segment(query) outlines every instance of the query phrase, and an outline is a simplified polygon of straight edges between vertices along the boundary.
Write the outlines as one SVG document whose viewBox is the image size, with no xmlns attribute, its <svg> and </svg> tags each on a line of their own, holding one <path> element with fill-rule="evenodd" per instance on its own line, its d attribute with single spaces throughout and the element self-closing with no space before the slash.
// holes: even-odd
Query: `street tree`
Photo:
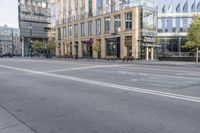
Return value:
<svg viewBox="0 0 200 133">
<path fill-rule="evenodd" d="M 92 47 L 93 51 L 97 52 L 98 58 L 100 57 L 101 48 L 101 44 L 100 41 L 96 41 L 96 43 L 92 45 Z"/>
<path fill-rule="evenodd" d="M 198 63 L 198 57 L 200 56 L 198 56 L 200 45 L 200 16 L 196 16 L 193 21 L 188 30 L 187 41 L 185 45 L 183 46 L 189 49 L 196 49 L 196 63 Z"/>
<path fill-rule="evenodd" d="M 56 49 L 56 44 L 54 39 L 52 38 L 51 37 L 48 41 L 47 48 L 47 50 L 52 51 L 50 52 L 54 53 Z"/>
<path fill-rule="evenodd" d="M 42 46 L 42 42 L 41 42 L 37 40 L 35 41 L 34 41 L 32 46 L 33 50 L 37 52 L 38 53 L 42 51 L 43 47 Z"/>
<path fill-rule="evenodd" d="M 50 54 L 54 54 L 56 49 L 56 45 L 54 39 L 50 38 L 48 41 L 47 47 L 47 51 L 51 52 L 50 53 Z"/>
<path fill-rule="evenodd" d="M 160 44 L 161 40 L 161 38 L 160 37 L 156 37 L 155 40 L 155 44 L 158 45 Z"/>
</svg>

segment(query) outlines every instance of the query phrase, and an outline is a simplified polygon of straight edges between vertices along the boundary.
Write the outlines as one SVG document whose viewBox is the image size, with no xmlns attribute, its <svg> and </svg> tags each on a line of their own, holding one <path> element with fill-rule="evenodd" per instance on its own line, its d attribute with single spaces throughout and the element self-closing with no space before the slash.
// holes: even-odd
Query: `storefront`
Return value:
<svg viewBox="0 0 200 133">
<path fill-rule="evenodd" d="M 156 42 L 155 39 L 156 41 L 155 37 L 149 37 L 145 36 L 145 38 L 144 36 L 142 40 L 141 51 L 142 59 L 149 60 L 157 60 L 158 58 L 158 51 L 161 46 L 159 45 L 155 45 Z"/>
<path fill-rule="evenodd" d="M 158 55 L 158 48 L 161 46 L 157 45 L 155 44 L 157 44 L 156 40 L 157 36 L 157 11 L 155 9 L 151 9 L 144 7 L 141 10 L 142 14 L 141 21 L 141 28 L 140 43 L 140 51 L 141 51 L 140 55 L 141 59 L 148 60 L 153 60 L 157 59 Z"/>
<path fill-rule="evenodd" d="M 116 56 L 119 60 L 120 56 L 120 37 L 115 37 L 117 38 L 110 38 L 106 39 L 106 56 Z"/>
</svg>

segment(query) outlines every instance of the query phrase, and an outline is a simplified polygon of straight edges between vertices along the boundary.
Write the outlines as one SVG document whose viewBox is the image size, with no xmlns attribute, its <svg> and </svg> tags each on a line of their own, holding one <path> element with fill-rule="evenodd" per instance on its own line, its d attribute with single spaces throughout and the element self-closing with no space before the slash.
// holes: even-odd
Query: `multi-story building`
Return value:
<svg viewBox="0 0 200 133">
<path fill-rule="evenodd" d="M 14 28 L 8 27 L 6 25 L 4 26 L 0 26 L 0 54 L 9 53 L 20 56 L 22 52 L 20 38 L 20 32 L 18 28 Z"/>
<path fill-rule="evenodd" d="M 139 58 L 154 59 L 156 51 L 155 39 L 157 32 L 157 11 L 156 4 L 154 0 L 56 0 L 56 32 L 57 52 L 56 52 L 58 56 L 71 55 L 81 57 L 93 57 L 93 58 L 97 57 L 97 53 L 92 50 L 92 45 L 97 43 L 101 44 L 101 58 L 105 58 L 109 56 L 115 56 L 119 58 L 122 58 L 126 56 L 134 56 L 135 58 Z"/>
<path fill-rule="evenodd" d="M 194 0 L 179 0 L 178 2 L 172 3 L 164 3 L 164 5 L 161 5 L 159 9 L 158 18 L 158 36 L 160 39 L 160 43 L 162 47 L 160 50 L 160 55 L 167 56 L 181 57 L 185 56 L 189 56 L 191 53 L 186 49 L 182 47 L 185 43 L 187 38 L 186 39 L 188 29 L 195 15 L 200 15 L 200 1 Z"/>
<path fill-rule="evenodd" d="M 50 7 L 50 0 L 18 0 L 19 4 L 19 21 L 20 35 L 22 40 L 23 48 L 23 55 L 28 56 L 29 56 L 32 50 L 31 45 L 34 40 L 38 40 L 42 42 L 43 42 L 44 46 L 48 39 L 50 28 L 51 18 Z"/>
<path fill-rule="evenodd" d="M 51 5 L 51 28 L 50 26 L 51 29 L 49 33 L 49 38 L 51 38 L 55 39 L 55 38 L 56 34 L 55 36 L 56 32 L 56 16 L 55 12 L 56 14 L 55 9 L 56 3 L 55 5 L 55 0 L 51 0 L 50 7 Z"/>
</svg>

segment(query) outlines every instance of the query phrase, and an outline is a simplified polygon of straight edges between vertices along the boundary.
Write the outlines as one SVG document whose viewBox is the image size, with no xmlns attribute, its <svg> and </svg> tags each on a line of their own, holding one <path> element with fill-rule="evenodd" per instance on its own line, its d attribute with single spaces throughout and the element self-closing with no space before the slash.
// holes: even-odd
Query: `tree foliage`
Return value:
<svg viewBox="0 0 200 133">
<path fill-rule="evenodd" d="M 34 41 L 32 46 L 33 50 L 37 51 L 38 52 L 39 52 L 43 49 L 42 44 L 43 43 L 37 40 L 35 41 Z"/>
<path fill-rule="evenodd" d="M 55 41 L 53 39 L 49 39 L 48 42 L 47 46 L 47 50 L 54 51 L 55 51 L 56 47 Z"/>
<path fill-rule="evenodd" d="M 187 40 L 188 40 L 185 45 L 184 47 L 191 49 L 200 48 L 200 16 L 196 16 L 193 21 L 188 30 Z"/>
<path fill-rule="evenodd" d="M 155 40 L 156 45 L 159 45 L 161 41 L 162 40 L 158 37 L 156 37 Z"/>
<path fill-rule="evenodd" d="M 96 43 L 92 45 L 92 49 L 96 52 L 100 52 L 101 50 L 101 45 L 100 41 L 97 41 Z"/>
</svg>

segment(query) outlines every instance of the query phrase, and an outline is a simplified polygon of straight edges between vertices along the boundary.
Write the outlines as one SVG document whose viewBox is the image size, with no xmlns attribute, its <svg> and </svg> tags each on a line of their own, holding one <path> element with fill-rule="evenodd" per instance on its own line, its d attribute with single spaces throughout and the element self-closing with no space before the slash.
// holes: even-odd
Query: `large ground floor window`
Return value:
<svg viewBox="0 0 200 133">
<path fill-rule="evenodd" d="M 191 55 L 192 51 L 189 50 L 183 47 L 185 45 L 186 41 L 186 37 L 161 37 L 160 40 L 159 45 L 161 46 L 159 50 L 159 55 L 161 56 L 165 56 L 169 57 L 174 56 L 174 57 L 179 56 L 186 57 Z"/>
<path fill-rule="evenodd" d="M 91 45 L 87 43 L 89 42 L 85 41 L 80 42 L 82 43 L 82 52 L 83 58 L 92 58 L 93 56 L 93 54 L 92 45 Z"/>
<path fill-rule="evenodd" d="M 120 37 L 117 37 L 113 38 L 115 37 L 107 39 L 106 40 L 106 56 L 117 56 L 115 57 L 120 58 Z"/>
</svg>

